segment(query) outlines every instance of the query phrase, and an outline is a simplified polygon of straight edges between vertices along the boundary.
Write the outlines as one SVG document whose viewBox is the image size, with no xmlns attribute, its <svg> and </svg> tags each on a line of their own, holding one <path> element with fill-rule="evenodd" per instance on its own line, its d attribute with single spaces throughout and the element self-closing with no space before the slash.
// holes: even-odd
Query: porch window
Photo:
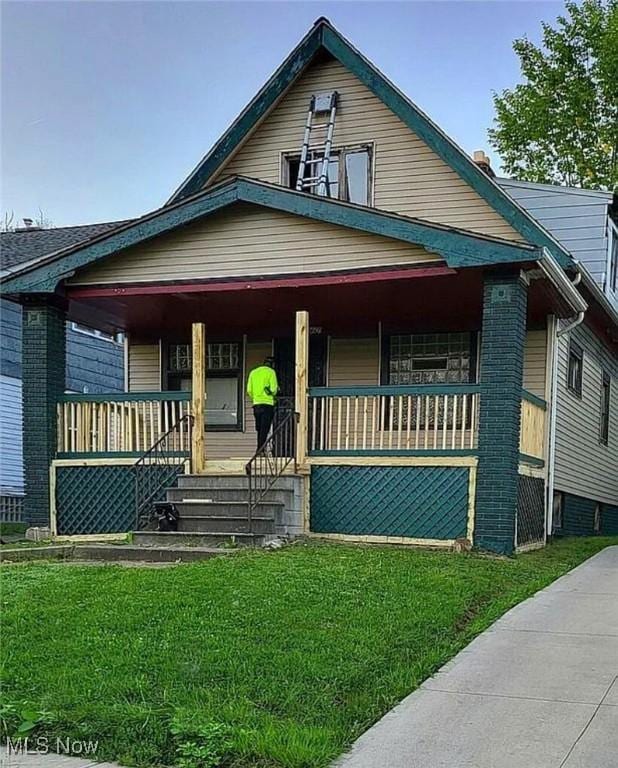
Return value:
<svg viewBox="0 0 618 768">
<path fill-rule="evenodd" d="M 569 352 L 567 376 L 567 386 L 577 397 L 582 398 L 583 372 L 583 349 L 571 339 L 569 346 Z"/>
<path fill-rule="evenodd" d="M 216 342 L 207 344 L 206 387 L 207 393 L 205 423 L 207 428 L 217 431 L 237 430 L 242 428 L 241 345 L 237 342 Z M 167 346 L 166 385 L 167 390 L 190 390 L 192 385 L 192 348 L 190 344 L 170 344 Z"/>
<path fill-rule="evenodd" d="M 372 156 L 371 147 L 367 146 L 352 148 L 345 148 L 333 151 L 329 162 L 327 186 L 325 196 L 367 206 L 371 204 L 371 162 Z M 282 182 L 291 189 L 296 189 L 300 164 L 300 155 L 285 155 Z M 306 163 L 304 177 L 319 176 L 321 169 L 320 163 Z M 320 157 L 309 153 L 308 160 Z M 316 180 L 313 192 L 319 194 Z"/>
<path fill-rule="evenodd" d="M 417 334 L 393 335 L 386 339 L 384 346 L 383 384 L 398 385 L 468 383 L 474 381 L 474 373 L 472 347 L 472 335 L 468 333 L 429 333 Z"/>
<path fill-rule="evenodd" d="M 475 336 L 468 332 L 456 333 L 397 334 L 383 339 L 382 352 L 382 368 L 381 381 L 383 385 L 412 385 L 472 383 L 475 379 Z M 437 414 L 435 401 L 432 397 L 426 405 L 427 411 L 426 419 L 429 427 L 433 428 L 437 417 L 439 428 L 443 425 L 445 400 L 440 400 Z M 391 423 L 388 404 L 384 411 L 383 430 Z M 408 422 L 407 409 L 404 404 L 402 418 L 403 422 L 402 427 L 406 427 Z M 394 428 L 399 428 L 399 414 L 394 412 L 392 422 Z M 457 417 L 457 428 L 463 427 L 463 414 L 459 413 Z M 471 413 L 467 413 L 465 427 L 470 425 Z"/>
<path fill-rule="evenodd" d="M 603 372 L 602 376 L 600 398 L 600 442 L 604 445 L 608 445 L 609 439 L 610 402 L 611 388 L 611 379 L 609 373 Z"/>
</svg>

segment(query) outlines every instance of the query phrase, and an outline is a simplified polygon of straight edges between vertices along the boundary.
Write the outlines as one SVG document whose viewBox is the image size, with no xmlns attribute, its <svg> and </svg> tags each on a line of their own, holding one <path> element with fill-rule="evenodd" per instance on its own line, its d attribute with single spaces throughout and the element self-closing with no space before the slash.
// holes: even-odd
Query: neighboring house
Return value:
<svg viewBox="0 0 618 768">
<path fill-rule="evenodd" d="M 0 303 L 0 515 L 7 519 L 19 517 L 24 488 L 22 442 L 22 310 L 20 304 L 2 299 Z M 69 323 L 67 329 L 66 387 L 69 392 L 107 392 L 122 391 L 124 385 L 122 345 L 112 336 L 85 326 Z M 119 222 L 103 224 L 45 229 L 30 226 L 10 232 L 0 233 L 0 256 L 3 274 L 7 274 L 23 264 L 84 240 L 117 226 Z"/>
<path fill-rule="evenodd" d="M 141 500 L 134 465 L 159 471 L 189 459 L 194 474 L 217 480 L 216 492 L 227 498 L 244 483 L 247 462 L 253 489 L 269 484 L 284 466 L 294 497 L 275 522 L 278 533 L 305 533 L 341 539 L 452 546 L 459 538 L 500 554 L 543 543 L 551 531 L 552 487 L 595 503 L 592 529 L 618 533 L 618 422 L 618 313 L 566 247 L 482 170 L 324 19 L 320 19 L 162 209 L 21 268 L 2 281 L 2 291 L 24 305 L 24 363 L 27 512 L 32 523 L 50 523 L 59 534 L 97 534 L 131 529 Z M 65 395 L 63 385 L 65 320 L 85 321 L 127 336 L 126 395 Z M 255 455 L 254 417 L 244 393 L 247 371 L 271 353 L 275 355 L 284 407 L 293 402 L 299 425 L 281 408 L 272 444 Z M 324 162 L 324 132 L 302 165 L 303 134 L 310 104 L 330 105 L 336 92 L 331 161 Z M 561 450 L 590 472 L 588 453 L 601 442 L 604 462 L 593 459 L 597 492 L 570 490 L 559 477 Z M 594 447 L 582 429 L 559 428 L 570 416 L 560 388 L 567 375 L 571 403 L 597 436 Z M 237 532 L 267 524 L 242 494 Z M 590 347 L 602 362 L 603 377 L 595 375 Z M 569 361 L 556 353 L 571 338 Z M 581 334 L 588 346 L 580 355 L 574 340 Z M 315 119 L 328 124 L 329 112 Z"/>
<path fill-rule="evenodd" d="M 496 178 L 497 183 L 531 214 L 568 249 L 574 258 L 584 266 L 603 291 L 616 310 L 618 306 L 618 193 L 525 182 L 502 178 Z"/>
<path fill-rule="evenodd" d="M 618 459 L 610 441 L 613 415 L 599 419 L 616 395 L 612 390 L 616 361 L 587 322 L 560 337 L 557 347 L 555 380 L 557 402 L 555 432 L 552 448 L 554 453 L 553 474 L 550 478 L 553 494 L 553 528 L 556 533 L 573 534 L 591 534 L 600 528 L 602 505 L 614 504 L 618 490 Z M 599 286 L 614 310 L 618 310 L 618 199 L 614 193 L 530 183 L 500 178 L 496 181 L 565 246 Z M 618 514 L 612 528 L 618 531 Z"/>
</svg>

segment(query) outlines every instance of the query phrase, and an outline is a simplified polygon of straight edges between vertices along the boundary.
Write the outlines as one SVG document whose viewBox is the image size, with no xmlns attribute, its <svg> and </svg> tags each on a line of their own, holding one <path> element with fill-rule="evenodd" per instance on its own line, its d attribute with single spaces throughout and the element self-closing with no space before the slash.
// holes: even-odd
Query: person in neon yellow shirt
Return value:
<svg viewBox="0 0 618 768">
<path fill-rule="evenodd" d="M 257 436 L 257 449 L 261 448 L 266 441 L 273 421 L 275 401 L 278 390 L 278 382 L 276 373 L 274 369 L 274 357 L 267 357 L 262 365 L 256 367 L 250 372 L 247 383 L 247 393 L 253 404 Z"/>
</svg>

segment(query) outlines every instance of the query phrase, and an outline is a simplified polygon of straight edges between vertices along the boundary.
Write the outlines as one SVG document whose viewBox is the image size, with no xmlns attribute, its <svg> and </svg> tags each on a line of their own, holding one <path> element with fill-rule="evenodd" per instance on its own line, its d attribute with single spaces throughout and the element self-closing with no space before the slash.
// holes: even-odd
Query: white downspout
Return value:
<svg viewBox="0 0 618 768">
<path fill-rule="evenodd" d="M 560 328 L 556 319 L 553 315 L 550 322 L 551 336 L 551 396 L 549 418 L 550 418 L 549 433 L 547 479 L 547 522 L 546 537 L 553 535 L 553 504 L 555 473 L 555 446 L 557 415 L 558 355 L 559 340 L 561 336 L 571 331 L 584 321 L 585 311 L 580 311 L 575 318 Z M 575 287 L 580 283 L 582 276 L 577 264 L 578 271 L 572 283 Z"/>
</svg>

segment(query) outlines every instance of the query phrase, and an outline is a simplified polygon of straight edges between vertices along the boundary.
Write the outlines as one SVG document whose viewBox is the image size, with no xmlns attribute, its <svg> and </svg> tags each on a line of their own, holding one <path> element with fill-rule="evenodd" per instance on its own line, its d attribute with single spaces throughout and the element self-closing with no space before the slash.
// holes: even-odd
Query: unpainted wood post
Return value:
<svg viewBox="0 0 618 768">
<path fill-rule="evenodd" d="M 205 325 L 201 323 L 193 323 L 192 328 L 192 405 L 193 425 L 191 443 L 191 463 L 193 473 L 202 475 L 205 471 L 205 412 L 206 390 L 206 354 Z"/>
<path fill-rule="evenodd" d="M 307 311 L 296 311 L 295 347 L 295 409 L 298 414 L 296 449 L 296 461 L 299 469 L 303 470 L 307 465 L 308 417 L 308 391 L 309 337 L 309 316 Z"/>
</svg>

